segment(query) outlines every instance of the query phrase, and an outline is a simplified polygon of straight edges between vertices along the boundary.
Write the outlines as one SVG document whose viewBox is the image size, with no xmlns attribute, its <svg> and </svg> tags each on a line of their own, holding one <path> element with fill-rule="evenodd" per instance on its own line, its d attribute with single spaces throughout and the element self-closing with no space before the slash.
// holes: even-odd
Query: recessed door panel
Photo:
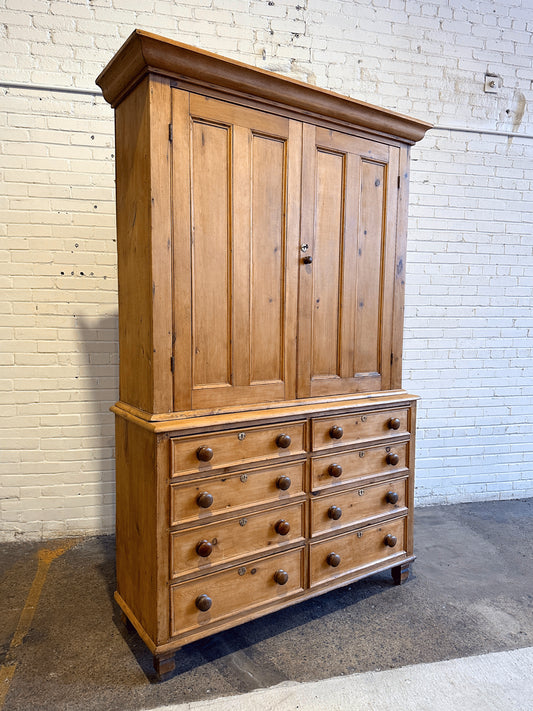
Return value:
<svg viewBox="0 0 533 711">
<path fill-rule="evenodd" d="M 357 233 L 356 288 L 356 314 L 355 333 L 356 337 L 354 374 L 381 374 L 380 352 L 382 302 L 384 243 L 385 232 L 384 217 L 384 203 L 387 165 L 362 160 L 360 173 L 361 179 L 361 197 L 359 213 L 360 217 Z"/>
<path fill-rule="evenodd" d="M 343 197 L 345 183 L 344 156 L 319 149 L 316 156 L 316 207 L 313 257 L 314 263 L 313 297 L 312 302 L 313 334 L 320 334 L 312 339 L 312 371 L 315 377 L 337 377 L 339 373 L 339 350 L 342 279 L 341 262 L 343 232 Z"/>
<path fill-rule="evenodd" d="M 252 135 L 252 159 L 251 268 L 252 274 L 251 283 L 250 320 L 251 338 L 250 342 L 251 382 L 256 384 L 283 380 L 283 320 L 285 232 L 284 217 L 286 174 L 286 141 L 262 135 Z"/>
<path fill-rule="evenodd" d="M 230 156 L 231 152 L 231 132 L 229 127 L 193 120 L 191 125 L 192 251 L 193 321 L 192 343 L 193 365 L 193 386 L 226 385 L 231 383 L 232 358 L 231 347 L 231 303 L 232 281 L 231 259 L 232 247 L 230 192 L 231 188 Z"/>
</svg>

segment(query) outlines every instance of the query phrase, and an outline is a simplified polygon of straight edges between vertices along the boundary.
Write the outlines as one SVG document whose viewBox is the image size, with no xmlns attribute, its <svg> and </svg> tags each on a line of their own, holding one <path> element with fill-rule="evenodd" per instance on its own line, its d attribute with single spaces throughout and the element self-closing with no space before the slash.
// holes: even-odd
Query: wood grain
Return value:
<svg viewBox="0 0 533 711">
<path fill-rule="evenodd" d="M 239 465 L 250 462 L 284 458 L 304 453 L 304 422 L 292 423 L 265 427 L 247 428 L 225 432 L 212 432 L 187 438 L 173 440 L 172 444 L 173 466 L 173 471 L 177 473 L 196 472 L 208 472 L 223 467 Z M 208 446 L 212 448 L 214 453 L 213 458 L 208 462 L 199 461 L 196 454 L 198 449 L 203 446 Z M 283 434 L 288 435 L 292 440 L 289 447 L 284 448 L 277 446 L 277 438 Z"/>
<path fill-rule="evenodd" d="M 371 142 L 333 131 L 304 126 L 302 197 L 302 229 L 314 263 L 300 268 L 300 304 L 298 329 L 298 397 L 327 396 L 343 393 L 388 389 L 390 383 L 390 373 L 393 313 L 393 265 L 395 249 L 397 206 L 398 149 L 375 145 Z"/>
<path fill-rule="evenodd" d="M 339 452 L 325 456 L 312 458 L 312 489 L 316 491 L 328 488 L 343 486 L 365 478 L 382 475 L 390 476 L 407 469 L 408 465 L 407 451 L 409 444 L 403 442 L 377 446 Z M 337 478 L 330 476 L 328 469 L 333 463 L 342 467 L 342 474 Z M 399 461 L 397 465 L 392 466 L 387 463 L 386 457 L 389 452 L 398 453 Z"/>
<path fill-rule="evenodd" d="M 399 559 L 406 557 L 405 545 L 406 535 L 405 531 L 407 518 L 405 517 L 360 529 L 319 542 L 310 544 L 310 587 L 318 584 L 348 575 L 353 575 L 358 569 L 362 569 L 367 565 L 389 560 L 391 566 Z M 341 556 L 340 566 L 332 567 L 327 563 L 327 557 L 332 551 Z M 384 545 L 384 539 L 389 534 L 396 536 L 398 541 L 394 549 Z"/>
<path fill-rule="evenodd" d="M 350 444 L 373 438 L 380 439 L 401 435 L 405 436 L 408 432 L 407 410 L 390 410 L 386 411 L 349 415 L 331 416 L 312 420 L 312 434 L 313 450 L 327 449 L 341 445 L 346 446 Z M 342 439 L 332 439 L 329 432 L 333 426 L 341 426 L 344 433 Z M 396 430 L 390 428 L 389 423 L 392 418 L 400 419 L 400 427 Z"/>
<path fill-rule="evenodd" d="M 117 233 L 119 300 L 119 334 L 121 367 L 119 377 L 120 398 L 143 410 L 153 411 L 152 366 L 151 253 L 150 239 L 145 236 L 150 235 L 150 86 L 146 81 L 116 109 L 116 127 Z"/>
<path fill-rule="evenodd" d="M 157 503 L 157 471 L 155 459 L 155 442 L 151 434 L 117 416 L 115 423 L 116 433 L 116 558 L 117 592 L 127 603 L 136 619 L 152 640 L 156 641 L 159 635 L 158 616 L 154 584 L 157 579 L 158 514 Z"/>
<path fill-rule="evenodd" d="M 189 109 L 190 97 L 188 93 L 174 89 L 172 93 L 172 117 L 173 147 L 172 154 L 173 260 L 173 280 L 172 299 L 173 321 L 173 355 L 175 359 L 174 378 L 174 410 L 189 410 L 192 406 L 192 282 L 191 214 L 190 141 L 190 116 Z"/>
<path fill-rule="evenodd" d="M 295 497 L 301 497 L 304 490 L 304 480 L 305 462 L 289 462 L 275 467 L 259 468 L 248 468 L 244 471 L 226 472 L 200 479 L 172 484 L 170 488 L 171 512 L 169 525 L 174 526 L 199 521 L 208 522 L 218 515 L 259 506 L 271 505 L 277 502 L 288 502 Z M 202 491 L 208 491 L 213 497 L 213 504 L 208 510 L 198 506 L 197 498 Z M 277 486 L 278 478 L 282 476 L 289 477 L 291 481 L 290 487 L 284 491 Z"/>
<path fill-rule="evenodd" d="M 362 524 L 372 519 L 398 513 L 406 513 L 406 479 L 396 479 L 387 482 L 340 491 L 314 499 L 311 503 L 311 529 L 314 536 L 327 532 L 331 532 L 357 524 Z M 327 513 L 332 506 L 340 507 L 343 515 L 337 520 L 332 519 Z M 387 502 L 386 495 L 390 491 L 398 494 L 398 501 L 394 504 Z"/>
<path fill-rule="evenodd" d="M 301 591 L 304 584 L 302 572 L 303 549 L 251 561 L 245 565 L 237 566 L 221 572 L 204 576 L 196 580 L 172 586 L 170 595 L 171 611 L 171 634 L 175 635 L 199 627 L 208 626 L 232 615 L 246 615 L 255 607 L 270 601 L 280 600 Z M 202 594 L 208 595 L 213 601 L 211 609 L 206 612 L 200 612 L 195 605 L 195 600 Z M 274 580 L 274 572 L 281 569 L 288 573 L 288 582 L 284 585 L 278 585 Z"/>
<path fill-rule="evenodd" d="M 304 517 L 305 511 L 303 503 L 301 503 L 239 516 L 179 532 L 171 533 L 171 578 L 190 573 L 209 572 L 221 564 L 252 555 L 256 556 L 281 549 L 286 548 L 288 544 L 303 543 Z M 195 549 L 201 540 L 206 540 L 212 544 L 212 553 L 207 557 L 201 557 Z M 282 520 L 287 522 L 291 528 L 287 534 L 281 535 L 275 531 L 276 523 Z"/>
<path fill-rule="evenodd" d="M 217 124 L 193 121 L 191 129 L 192 251 L 192 306 L 193 322 L 192 337 L 193 369 L 193 386 L 216 385 L 230 385 L 232 381 L 231 341 L 232 337 L 232 295 L 233 287 L 231 257 L 233 246 L 231 230 L 231 133 L 228 127 Z"/>
</svg>

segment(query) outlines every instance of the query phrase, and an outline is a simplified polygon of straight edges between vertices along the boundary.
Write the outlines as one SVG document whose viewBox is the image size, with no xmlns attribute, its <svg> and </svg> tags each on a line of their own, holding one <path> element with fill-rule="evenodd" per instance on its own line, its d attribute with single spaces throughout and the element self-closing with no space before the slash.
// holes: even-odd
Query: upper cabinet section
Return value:
<svg viewBox="0 0 533 711">
<path fill-rule="evenodd" d="M 96 81 L 116 110 L 117 227 L 119 286 L 120 400 L 150 417 L 180 411 L 243 407 L 264 403 L 400 388 L 409 145 L 423 136 L 428 124 L 139 31 L 134 33 Z"/>
</svg>

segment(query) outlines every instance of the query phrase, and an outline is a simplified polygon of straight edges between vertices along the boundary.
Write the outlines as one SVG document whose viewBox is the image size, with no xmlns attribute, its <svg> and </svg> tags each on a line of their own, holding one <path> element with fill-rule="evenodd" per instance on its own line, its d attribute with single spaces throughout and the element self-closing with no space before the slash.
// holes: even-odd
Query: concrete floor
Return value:
<svg viewBox="0 0 533 711">
<path fill-rule="evenodd" d="M 1 666 L 0 711 L 63 710 L 144 709 L 243 693 L 289 681 L 304 682 L 508 650 L 533 646 L 533 499 L 417 509 L 415 520 L 416 561 L 410 581 L 399 588 L 392 585 L 389 573 L 379 574 L 360 582 L 185 647 L 176 656 L 177 670 L 167 682 L 156 683 L 151 656 L 135 633 L 123 629 L 112 596 L 114 588 L 113 537 L 87 538 L 50 562 L 37 600 L 34 583 L 40 549 L 53 549 L 62 542 L 7 544 L 0 548 L 0 632 Z"/>
</svg>

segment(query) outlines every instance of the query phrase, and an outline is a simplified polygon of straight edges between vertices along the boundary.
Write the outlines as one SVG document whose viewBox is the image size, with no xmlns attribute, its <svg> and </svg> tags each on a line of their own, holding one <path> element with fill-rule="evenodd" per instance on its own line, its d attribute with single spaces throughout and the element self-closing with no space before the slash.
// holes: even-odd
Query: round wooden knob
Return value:
<svg viewBox="0 0 533 711">
<path fill-rule="evenodd" d="M 276 487 L 281 490 L 285 491 L 289 489 L 291 485 L 291 480 L 288 476 L 284 475 L 283 475 L 279 477 L 278 478 L 276 482 Z"/>
<path fill-rule="evenodd" d="M 287 572 L 283 570 L 280 569 L 275 572 L 274 577 L 275 582 L 280 585 L 284 585 L 288 582 L 289 576 Z"/>
<path fill-rule="evenodd" d="M 335 478 L 341 477 L 342 473 L 342 466 L 334 463 L 329 465 L 328 470 L 327 470 L 329 475 Z"/>
<path fill-rule="evenodd" d="M 386 495 L 386 501 L 391 504 L 395 504 L 399 501 L 399 497 L 398 493 L 392 491 L 388 491 Z"/>
<path fill-rule="evenodd" d="M 390 547 L 392 548 L 396 546 L 397 542 L 397 537 L 391 534 L 389 534 L 385 537 L 384 541 L 385 545 Z"/>
<path fill-rule="evenodd" d="M 283 536 L 288 534 L 290 530 L 290 523 L 286 520 L 280 519 L 275 525 L 275 530 L 279 535 L 283 535 Z"/>
<path fill-rule="evenodd" d="M 206 446 L 202 446 L 197 450 L 196 455 L 198 460 L 201 461 L 206 462 L 210 461 L 213 457 L 213 449 Z"/>
<path fill-rule="evenodd" d="M 388 426 L 390 429 L 397 430 L 401 427 L 401 423 L 400 419 L 396 418 L 390 418 L 388 422 Z"/>
<path fill-rule="evenodd" d="M 291 438 L 289 435 L 285 434 L 280 434 L 276 439 L 276 445 L 280 448 L 287 448 L 290 446 L 291 442 Z"/>
<path fill-rule="evenodd" d="M 302 260 L 304 264 L 311 264 L 313 261 L 313 257 L 310 255 L 305 255 Z"/>
<path fill-rule="evenodd" d="M 327 556 L 326 563 L 332 567 L 336 567 L 340 564 L 341 560 L 341 556 L 336 553 L 332 552 Z"/>
<path fill-rule="evenodd" d="M 399 455 L 396 453 L 391 452 L 387 454 L 386 458 L 386 462 L 390 465 L 395 466 L 399 463 L 400 459 Z"/>
<path fill-rule="evenodd" d="M 196 598 L 195 605 L 200 611 L 205 612 L 210 609 L 212 605 L 212 601 L 210 597 L 204 594 L 202 594 Z"/>
<path fill-rule="evenodd" d="M 333 425 L 329 431 L 329 434 L 332 439 L 341 439 L 343 435 L 343 429 L 342 427 L 338 425 Z"/>
<path fill-rule="evenodd" d="M 196 500 L 198 506 L 204 508 L 208 508 L 212 505 L 214 500 L 212 495 L 209 493 L 204 491 L 199 494 Z"/>
<path fill-rule="evenodd" d="M 213 551 L 213 547 L 212 543 L 204 539 L 197 544 L 196 549 L 197 554 L 202 557 L 209 557 Z"/>
<path fill-rule="evenodd" d="M 340 519 L 342 515 L 342 509 L 336 506 L 331 506 L 328 510 L 328 517 L 334 520 L 338 520 Z"/>
</svg>

